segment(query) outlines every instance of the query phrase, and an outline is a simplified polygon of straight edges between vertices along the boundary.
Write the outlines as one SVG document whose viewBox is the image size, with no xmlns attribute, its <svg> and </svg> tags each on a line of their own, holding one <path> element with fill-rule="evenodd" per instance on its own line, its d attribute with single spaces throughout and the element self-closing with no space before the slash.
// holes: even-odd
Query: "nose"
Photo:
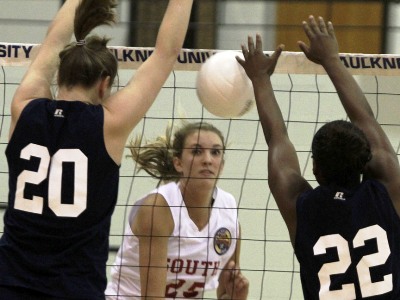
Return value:
<svg viewBox="0 0 400 300">
<path fill-rule="evenodd" d="M 211 164 L 212 160 L 212 156 L 210 152 L 211 151 L 206 150 L 208 151 L 204 151 L 203 154 L 202 160 L 203 164 L 207 164 L 205 165 Z"/>
</svg>

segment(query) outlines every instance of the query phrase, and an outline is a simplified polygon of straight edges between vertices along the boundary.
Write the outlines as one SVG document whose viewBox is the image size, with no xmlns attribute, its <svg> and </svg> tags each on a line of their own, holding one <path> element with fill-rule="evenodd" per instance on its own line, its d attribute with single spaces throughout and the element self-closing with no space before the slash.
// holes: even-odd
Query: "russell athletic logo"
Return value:
<svg viewBox="0 0 400 300">
<path fill-rule="evenodd" d="M 336 192 L 335 196 L 334 197 L 335 200 L 342 200 L 342 201 L 346 200 L 344 197 L 344 193 L 342 192 Z"/>
<path fill-rule="evenodd" d="M 217 254 L 222 255 L 226 253 L 229 249 L 231 245 L 232 241 L 232 237 L 230 231 L 226 228 L 220 228 L 216 233 L 214 237 L 214 248 Z"/>
<path fill-rule="evenodd" d="M 55 118 L 56 117 L 59 117 L 64 118 L 63 110 L 61 109 L 56 109 L 54 113 Z"/>
</svg>

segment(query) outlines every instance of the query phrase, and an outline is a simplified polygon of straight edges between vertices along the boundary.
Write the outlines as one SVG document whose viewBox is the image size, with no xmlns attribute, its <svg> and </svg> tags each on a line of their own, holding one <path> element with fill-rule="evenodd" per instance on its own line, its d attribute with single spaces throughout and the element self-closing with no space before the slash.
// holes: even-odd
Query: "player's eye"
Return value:
<svg viewBox="0 0 400 300">
<path fill-rule="evenodd" d="M 211 151 L 212 155 L 216 156 L 220 156 L 222 152 L 221 149 L 211 149 Z"/>
<path fill-rule="evenodd" d="M 193 148 L 191 151 L 192 154 L 195 155 L 199 155 L 201 153 L 201 149 L 199 148 Z"/>
</svg>

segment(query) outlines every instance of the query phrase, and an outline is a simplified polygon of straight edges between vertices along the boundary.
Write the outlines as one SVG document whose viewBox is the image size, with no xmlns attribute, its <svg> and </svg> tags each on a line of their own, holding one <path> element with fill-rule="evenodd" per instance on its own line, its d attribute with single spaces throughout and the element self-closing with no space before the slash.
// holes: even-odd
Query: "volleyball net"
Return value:
<svg viewBox="0 0 400 300">
<path fill-rule="evenodd" d="M 241 268 L 250 281 L 250 299 L 302 299 L 298 265 L 292 249 L 286 227 L 268 187 L 267 158 L 268 151 L 255 106 L 242 117 L 231 119 L 217 117 L 206 111 L 197 98 L 195 85 L 197 73 L 202 63 L 218 50 L 185 50 L 181 52 L 174 69 L 150 110 L 132 133 L 132 138 L 139 134 L 149 139 L 162 135 L 169 123 L 179 125 L 181 120 L 192 121 L 207 121 L 221 130 L 227 141 L 224 171 L 217 185 L 234 195 L 237 201 L 239 218 L 242 229 L 241 254 Z M 300 52 L 283 52 L 272 78 L 273 86 L 287 126 L 289 135 L 298 153 L 303 174 L 307 180 L 316 185 L 312 170 L 312 163 L 310 151 L 312 138 L 320 126 L 333 119 L 346 119 L 346 115 L 340 103 L 333 85 L 321 67 L 310 62 Z M 356 78 L 365 94 L 376 116 L 399 155 L 400 141 L 400 56 L 386 55 L 341 54 L 342 62 Z M 2 218 L 7 201 L 7 187 L 8 177 L 5 150 L 7 145 L 10 120 L 10 102 L 17 86 L 40 45 L 0 43 L 0 118 L 0 179 L 2 183 L 0 190 L 0 205 L 1 209 L 0 235 L 3 229 Z M 117 250 L 122 240 L 129 211 L 135 201 L 156 187 L 158 182 L 143 172 L 136 172 L 136 167 L 131 158 L 124 156 L 120 172 L 120 185 L 118 202 L 113 218 L 110 239 L 111 248 L 108 266 L 112 264 Z M 152 53 L 152 48 L 109 47 L 119 61 L 119 75 L 114 88 L 117 89 L 125 85 L 135 71 Z M 215 293 L 208 293 L 203 299 L 216 299 Z"/>
</svg>

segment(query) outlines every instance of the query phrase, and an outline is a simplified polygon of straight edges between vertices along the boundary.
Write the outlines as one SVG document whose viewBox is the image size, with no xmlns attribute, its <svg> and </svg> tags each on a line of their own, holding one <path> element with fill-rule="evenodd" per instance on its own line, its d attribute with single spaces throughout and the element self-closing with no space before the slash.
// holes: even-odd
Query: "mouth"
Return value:
<svg viewBox="0 0 400 300">
<path fill-rule="evenodd" d="M 211 171 L 207 169 L 205 170 L 200 171 L 200 174 L 207 177 L 215 177 L 215 176 L 214 172 Z"/>
</svg>

